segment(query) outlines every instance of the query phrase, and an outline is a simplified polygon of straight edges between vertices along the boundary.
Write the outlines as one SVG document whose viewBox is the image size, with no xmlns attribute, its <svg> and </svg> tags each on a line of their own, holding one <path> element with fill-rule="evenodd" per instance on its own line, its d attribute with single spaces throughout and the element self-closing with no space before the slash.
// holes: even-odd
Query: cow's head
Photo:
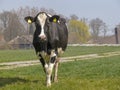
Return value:
<svg viewBox="0 0 120 90">
<path fill-rule="evenodd" d="M 29 16 L 25 17 L 25 21 L 28 21 L 26 22 L 30 24 L 34 22 L 36 26 L 36 31 L 37 35 L 40 39 L 40 40 L 44 41 L 47 40 L 47 33 L 49 29 L 49 23 L 54 22 L 56 23 L 58 21 L 59 17 L 60 16 L 56 15 L 52 16 L 44 12 L 39 12 L 41 13 L 38 13 L 36 17 L 33 17 Z"/>
</svg>

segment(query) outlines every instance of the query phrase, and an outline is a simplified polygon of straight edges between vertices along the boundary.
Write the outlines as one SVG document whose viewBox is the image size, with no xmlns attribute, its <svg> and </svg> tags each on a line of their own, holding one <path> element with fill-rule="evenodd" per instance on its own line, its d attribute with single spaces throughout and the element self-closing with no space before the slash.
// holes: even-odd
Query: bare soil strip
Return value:
<svg viewBox="0 0 120 90">
<path fill-rule="evenodd" d="M 68 57 L 61 58 L 61 62 L 75 61 L 80 60 L 92 59 L 97 58 L 109 57 L 113 56 L 120 55 L 120 51 L 116 51 L 118 52 L 111 52 L 99 54 L 94 54 L 82 55 L 78 56 Z M 9 69 L 14 69 L 15 68 L 28 66 L 35 65 L 39 65 L 40 64 L 39 60 L 34 60 L 32 61 L 20 61 L 12 62 L 0 63 L 0 70 Z"/>
</svg>

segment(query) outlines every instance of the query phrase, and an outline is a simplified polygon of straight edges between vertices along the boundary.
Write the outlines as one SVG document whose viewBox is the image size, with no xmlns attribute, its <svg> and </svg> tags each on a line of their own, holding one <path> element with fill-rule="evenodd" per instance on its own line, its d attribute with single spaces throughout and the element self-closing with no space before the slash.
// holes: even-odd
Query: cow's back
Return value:
<svg viewBox="0 0 120 90">
<path fill-rule="evenodd" d="M 65 52 L 66 46 L 67 48 L 68 38 L 68 30 L 66 25 L 64 21 L 61 21 L 59 25 L 58 23 L 58 27 L 59 41 L 59 47 L 63 47 L 62 48 Z"/>
</svg>

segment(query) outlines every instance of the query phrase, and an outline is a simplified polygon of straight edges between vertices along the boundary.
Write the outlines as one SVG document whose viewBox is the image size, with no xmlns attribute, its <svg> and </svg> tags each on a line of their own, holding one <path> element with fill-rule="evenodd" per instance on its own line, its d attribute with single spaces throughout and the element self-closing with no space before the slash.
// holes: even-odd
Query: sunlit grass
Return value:
<svg viewBox="0 0 120 90">
<path fill-rule="evenodd" d="M 75 61 L 71 62 L 61 63 L 59 66 L 59 82 L 57 83 L 52 83 L 52 87 L 48 88 L 45 85 L 45 75 L 44 73 L 41 65 L 27 67 L 19 68 L 11 70 L 1 70 L 0 73 L 0 90 L 120 90 L 120 56 L 116 56 L 112 57 L 102 58 L 90 60 Z"/>
</svg>

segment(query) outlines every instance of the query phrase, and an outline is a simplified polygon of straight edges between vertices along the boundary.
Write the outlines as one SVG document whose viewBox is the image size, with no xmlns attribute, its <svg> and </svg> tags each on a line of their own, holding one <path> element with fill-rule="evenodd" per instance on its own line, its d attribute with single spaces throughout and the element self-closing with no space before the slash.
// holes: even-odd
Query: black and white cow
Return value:
<svg viewBox="0 0 120 90">
<path fill-rule="evenodd" d="M 39 57 L 40 58 L 40 62 L 42 63 L 44 70 L 46 74 L 46 84 L 47 86 L 51 86 L 51 80 L 53 67 L 55 69 L 54 78 L 54 82 L 58 81 L 57 80 L 57 76 L 58 68 L 59 58 L 62 53 L 66 50 L 68 39 L 68 32 L 66 24 L 66 20 L 64 18 L 60 18 L 58 15 L 54 15 L 52 16 L 48 14 L 45 12 L 41 12 L 37 14 L 36 17 L 33 17 L 29 16 L 25 17 L 25 22 L 26 20 L 29 24 L 34 22 L 36 27 L 36 29 L 34 33 L 33 41 L 33 45 L 35 49 L 36 53 Z"/>
</svg>

